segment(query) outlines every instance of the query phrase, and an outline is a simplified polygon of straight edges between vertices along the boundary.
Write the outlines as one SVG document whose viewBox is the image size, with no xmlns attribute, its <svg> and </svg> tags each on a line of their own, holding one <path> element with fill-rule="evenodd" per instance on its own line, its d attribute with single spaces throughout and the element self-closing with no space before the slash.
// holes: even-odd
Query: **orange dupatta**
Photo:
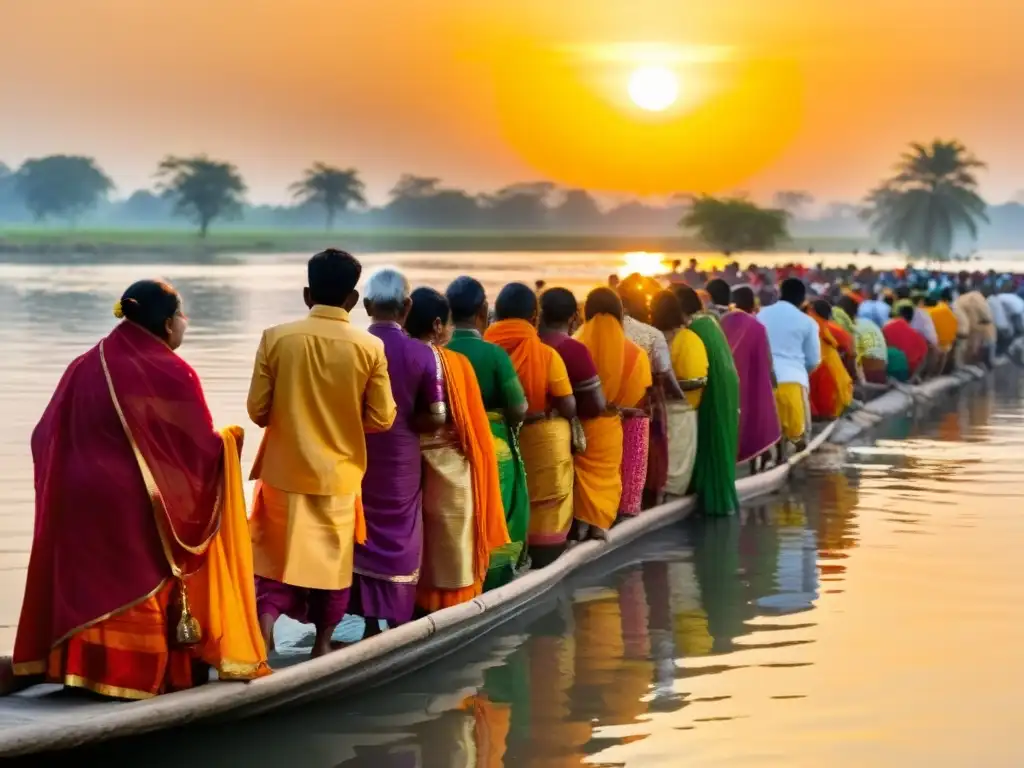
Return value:
<svg viewBox="0 0 1024 768">
<path fill-rule="evenodd" d="M 449 410 L 460 441 L 460 448 L 470 464 L 475 526 L 474 581 L 481 587 L 486 576 L 492 550 L 510 543 L 505 518 L 495 451 L 489 421 L 475 373 L 467 358 L 456 352 L 442 347 L 437 347 L 447 389 Z"/>
<path fill-rule="evenodd" d="M 484 339 L 499 346 L 508 353 L 525 392 L 531 412 L 544 412 L 547 407 L 548 381 L 552 355 L 556 354 L 553 348 L 542 342 L 535 327 L 525 320 L 511 319 L 497 322 L 488 327 L 484 335 Z"/>
<path fill-rule="evenodd" d="M 822 356 L 822 364 L 810 376 L 810 399 L 812 410 L 812 415 L 830 419 L 838 418 L 853 400 L 853 381 L 843 364 L 840 354 L 841 344 L 827 321 L 810 309 L 807 314 L 818 324 Z"/>
<path fill-rule="evenodd" d="M 576 335 L 577 340 L 584 344 L 590 352 L 598 372 L 606 399 L 611 404 L 625 408 L 632 408 L 641 403 L 648 389 L 652 386 L 653 380 L 649 361 L 646 354 L 639 346 L 627 339 L 621 323 L 610 315 L 602 313 L 590 318 Z"/>
</svg>

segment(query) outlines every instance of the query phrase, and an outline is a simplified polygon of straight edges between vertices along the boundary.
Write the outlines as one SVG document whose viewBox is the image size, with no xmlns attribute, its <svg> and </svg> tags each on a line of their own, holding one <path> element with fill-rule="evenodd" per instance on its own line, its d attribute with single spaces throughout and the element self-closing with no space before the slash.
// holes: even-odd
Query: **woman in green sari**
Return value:
<svg viewBox="0 0 1024 768">
<path fill-rule="evenodd" d="M 704 311 L 696 293 L 685 285 L 675 288 L 685 313 L 693 317 L 688 328 L 699 337 L 706 350 L 708 362 L 707 382 L 698 409 L 698 445 L 690 491 L 697 495 L 703 512 L 709 516 L 724 516 L 732 514 L 740 508 L 736 489 L 736 468 L 739 428 L 739 379 L 729 344 L 716 317 Z"/>
<path fill-rule="evenodd" d="M 496 345 L 483 340 L 482 333 L 487 327 L 488 305 L 483 286 L 473 278 L 464 276 L 456 279 L 447 289 L 446 296 L 451 308 L 455 330 L 448 347 L 468 358 L 475 372 L 488 415 L 498 463 L 498 470 L 507 526 L 511 543 L 492 552 L 488 574 L 484 584 L 485 591 L 499 587 L 511 581 L 518 571 L 529 565 L 526 545 L 529 523 L 530 507 L 524 467 L 517 443 L 518 431 L 527 410 L 527 402 L 517 374 L 507 353 Z"/>
</svg>

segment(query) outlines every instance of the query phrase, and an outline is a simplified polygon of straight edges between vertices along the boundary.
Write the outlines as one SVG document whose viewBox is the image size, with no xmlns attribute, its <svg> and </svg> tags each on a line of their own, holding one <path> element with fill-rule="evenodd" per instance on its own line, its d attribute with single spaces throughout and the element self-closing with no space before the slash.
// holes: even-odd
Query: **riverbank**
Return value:
<svg viewBox="0 0 1024 768">
<path fill-rule="evenodd" d="M 616 252 L 697 253 L 710 251 L 695 238 L 682 235 L 634 235 L 482 230 L 416 230 L 412 229 L 358 230 L 328 232 L 309 230 L 214 230 L 203 240 L 190 230 L 110 229 L 68 229 L 35 227 L 0 230 L 0 261 L 10 262 L 67 264 L 160 261 L 203 262 L 234 254 L 311 253 L 332 245 L 360 253 L 387 252 Z M 796 238 L 781 245 L 779 249 L 804 253 L 810 251 L 836 253 L 870 250 L 871 244 L 866 239 L 833 237 Z"/>
<path fill-rule="evenodd" d="M 55 687 L 41 687 L 0 700 L 0 756 L 5 757 L 44 750 L 65 749 L 83 744 L 185 725 L 201 720 L 247 717 L 340 693 L 353 693 L 407 673 L 456 650 L 526 611 L 574 572 L 584 569 L 646 534 L 682 520 L 694 511 L 696 501 L 690 496 L 652 509 L 610 531 L 608 543 L 588 542 L 574 548 L 546 568 L 539 569 L 470 602 L 435 613 L 319 659 L 297 663 L 299 658 L 285 659 L 274 675 L 246 684 L 218 683 L 137 703 L 88 702 L 51 697 Z M 937 403 L 939 397 L 985 377 L 989 372 L 971 367 L 914 387 L 898 387 L 876 399 L 854 414 L 828 426 L 811 443 L 806 451 L 770 471 L 737 481 L 740 499 L 749 500 L 782 489 L 793 469 L 829 441 L 844 443 L 892 417 Z"/>
</svg>

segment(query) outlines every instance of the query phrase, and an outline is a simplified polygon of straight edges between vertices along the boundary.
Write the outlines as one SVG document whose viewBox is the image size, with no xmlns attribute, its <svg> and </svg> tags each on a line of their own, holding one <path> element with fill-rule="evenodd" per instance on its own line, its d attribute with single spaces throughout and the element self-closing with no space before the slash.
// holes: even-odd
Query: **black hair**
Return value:
<svg viewBox="0 0 1024 768">
<path fill-rule="evenodd" d="M 731 295 L 732 302 L 737 308 L 746 312 L 752 312 L 756 306 L 756 300 L 754 292 L 752 288 L 748 286 L 738 286 L 732 290 Z"/>
<path fill-rule="evenodd" d="M 926 307 L 934 307 L 938 305 L 938 298 L 933 295 L 929 294 L 924 301 Z"/>
<path fill-rule="evenodd" d="M 510 283 L 504 287 L 498 295 L 495 304 L 495 316 L 497 320 L 517 319 L 529 321 L 533 319 L 537 313 L 538 303 L 536 293 L 528 286 L 522 283 Z"/>
<path fill-rule="evenodd" d="M 566 288 L 555 287 L 544 291 L 540 298 L 540 310 L 543 321 L 549 325 L 564 325 L 569 323 L 578 311 L 578 303 L 573 293 Z"/>
<path fill-rule="evenodd" d="M 790 303 L 798 307 L 802 305 L 806 298 L 807 290 L 803 281 L 798 278 L 791 277 L 784 280 L 780 287 L 780 299 Z"/>
<path fill-rule="evenodd" d="M 619 283 L 617 291 L 625 313 L 642 322 L 647 322 L 649 318 L 649 299 L 646 292 L 643 278 L 637 273 L 633 273 Z"/>
<path fill-rule="evenodd" d="M 837 301 L 836 305 L 849 315 L 851 319 L 855 319 L 858 312 L 858 307 L 856 302 L 851 296 L 844 295 Z"/>
<path fill-rule="evenodd" d="M 946 287 L 941 290 L 941 294 L 940 294 L 942 301 L 949 303 L 953 302 L 953 293 L 951 288 Z"/>
<path fill-rule="evenodd" d="M 720 306 L 727 306 L 730 302 L 730 295 L 731 293 L 729 284 L 724 280 L 717 278 L 708 282 L 705 289 L 708 293 L 713 303 Z"/>
<path fill-rule="evenodd" d="M 610 288 L 604 287 L 599 287 L 592 290 L 586 298 L 584 310 L 585 317 L 589 320 L 599 314 L 609 314 L 621 322 L 623 315 L 623 309 L 621 300 L 617 292 Z"/>
<path fill-rule="evenodd" d="M 140 280 L 129 286 L 121 296 L 120 304 L 123 317 L 141 327 L 164 341 L 168 340 L 167 322 L 180 310 L 181 302 L 179 293 L 167 282 L 152 280 Z"/>
<path fill-rule="evenodd" d="M 446 289 L 445 296 L 450 306 L 453 323 L 469 322 L 476 317 L 486 301 L 485 289 L 479 281 L 469 276 L 459 276 Z"/>
<path fill-rule="evenodd" d="M 915 308 L 911 305 L 904 304 L 899 307 L 898 312 L 899 316 L 909 323 L 912 322 L 915 312 Z"/>
<path fill-rule="evenodd" d="M 692 316 L 704 310 L 703 303 L 694 289 L 687 285 L 676 285 L 673 290 L 679 301 L 681 307 L 684 313 Z"/>
<path fill-rule="evenodd" d="M 439 319 L 446 324 L 450 318 L 451 312 L 449 303 L 445 296 L 434 289 L 426 287 L 419 287 L 410 293 L 411 307 L 405 322 L 405 329 L 411 338 L 422 339 L 433 332 L 435 321 Z"/>
<path fill-rule="evenodd" d="M 824 320 L 830 320 L 832 317 L 832 307 L 830 303 L 823 299 L 817 299 L 812 302 L 812 307 L 817 315 Z"/>
<path fill-rule="evenodd" d="M 314 303 L 329 306 L 342 307 L 355 289 L 361 276 L 362 265 L 355 257 L 344 251 L 331 248 L 315 254 L 308 262 L 307 277 L 310 300 Z"/>
<path fill-rule="evenodd" d="M 910 286 L 906 285 L 898 285 L 895 290 L 894 293 L 897 300 L 911 299 L 911 290 Z"/>
<path fill-rule="evenodd" d="M 651 302 L 651 318 L 652 324 L 657 330 L 666 331 L 676 329 L 683 325 L 685 320 L 682 307 L 676 293 L 670 290 L 662 290 L 655 295 Z"/>
</svg>

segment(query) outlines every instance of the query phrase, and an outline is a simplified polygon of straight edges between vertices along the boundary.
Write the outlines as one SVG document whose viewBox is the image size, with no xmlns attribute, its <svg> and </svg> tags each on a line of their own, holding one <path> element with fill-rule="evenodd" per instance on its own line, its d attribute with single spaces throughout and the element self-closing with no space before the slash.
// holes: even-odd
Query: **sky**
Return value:
<svg viewBox="0 0 1024 768">
<path fill-rule="evenodd" d="M 594 189 L 609 196 L 741 191 L 766 199 L 777 189 L 807 189 L 820 201 L 857 199 L 887 173 L 908 142 L 956 137 L 990 166 L 982 177 L 982 193 L 994 204 L 1024 191 L 1024 63 L 1024 3 L 1020 0 L 721 0 L 705 3 L 667 0 L 49 0 L 0 0 L 0 160 L 13 168 L 28 157 L 59 153 L 93 155 L 124 194 L 152 185 L 152 173 L 163 155 L 204 153 L 239 165 L 253 202 L 284 202 L 290 185 L 314 160 L 360 170 L 372 199 L 381 201 L 401 173 L 440 177 L 449 185 L 480 191 L 537 178 Z M 664 65 L 680 79 L 680 99 L 665 113 L 643 112 L 627 99 L 628 75 L 644 64 Z"/>
</svg>

